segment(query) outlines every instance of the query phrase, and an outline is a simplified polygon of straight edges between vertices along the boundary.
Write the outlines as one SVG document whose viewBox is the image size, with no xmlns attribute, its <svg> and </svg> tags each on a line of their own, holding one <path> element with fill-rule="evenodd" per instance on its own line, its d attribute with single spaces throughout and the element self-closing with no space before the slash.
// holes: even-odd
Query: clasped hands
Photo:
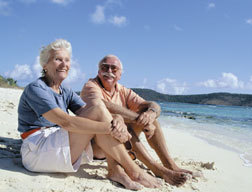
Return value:
<svg viewBox="0 0 252 192">
<path fill-rule="evenodd" d="M 142 113 L 141 113 L 137 119 L 136 123 L 143 126 L 143 131 L 145 134 L 147 139 L 150 139 L 154 134 L 156 128 L 153 124 L 156 118 L 156 113 L 152 111 L 146 111 Z"/>
<path fill-rule="evenodd" d="M 113 119 L 111 123 L 111 128 L 110 133 L 112 137 L 113 137 L 122 143 L 124 143 L 132 138 L 131 134 L 128 131 L 123 118 L 121 115 L 115 114 L 117 115 L 113 115 Z M 153 124 L 156 118 L 156 113 L 152 111 L 145 111 L 139 115 L 136 121 L 136 122 L 138 125 L 143 126 L 143 130 L 148 140 L 149 139 L 154 135 L 154 133 L 156 128 Z"/>
<path fill-rule="evenodd" d="M 122 143 L 124 143 L 132 138 L 132 137 L 128 131 L 127 128 L 127 126 L 125 125 L 123 117 L 121 115 L 115 114 L 117 115 L 113 115 L 113 120 L 111 122 L 111 128 L 110 135 Z"/>
</svg>

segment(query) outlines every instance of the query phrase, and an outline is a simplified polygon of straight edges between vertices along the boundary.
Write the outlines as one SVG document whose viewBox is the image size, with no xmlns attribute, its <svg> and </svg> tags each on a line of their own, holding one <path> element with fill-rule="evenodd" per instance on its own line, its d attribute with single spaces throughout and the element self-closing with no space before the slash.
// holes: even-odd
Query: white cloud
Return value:
<svg viewBox="0 0 252 192">
<path fill-rule="evenodd" d="M 98 5 L 97 7 L 96 5 L 96 9 L 94 13 L 92 14 L 91 15 L 91 20 L 92 22 L 97 24 L 101 24 L 105 22 L 105 16 L 104 11 L 105 7 L 103 6 Z"/>
<path fill-rule="evenodd" d="M 13 70 L 9 72 L 5 72 L 5 76 L 8 77 L 10 77 L 22 84 L 23 83 L 29 83 L 30 81 L 35 79 L 41 77 L 41 74 L 42 68 L 39 61 L 39 56 L 37 56 L 33 65 L 32 66 L 26 65 L 28 64 L 22 65 L 16 65 L 14 69 Z M 76 81 L 84 81 L 85 77 L 85 75 L 82 71 L 80 67 L 78 62 L 74 59 L 72 59 L 71 63 L 71 67 L 69 71 L 68 76 L 68 77 L 62 82 L 68 86 L 72 86 Z"/>
<path fill-rule="evenodd" d="M 51 0 L 51 2 L 57 4 L 62 5 L 66 5 L 74 1 L 72 0 Z"/>
<path fill-rule="evenodd" d="M 10 77 L 16 80 L 22 80 L 26 79 L 31 78 L 33 77 L 32 72 L 29 65 L 26 64 L 22 65 L 17 65 L 19 64 L 15 65 L 15 66 L 14 70 L 10 72 L 7 72 L 4 74 L 8 77 Z"/>
<path fill-rule="evenodd" d="M 114 10 L 115 9 L 114 6 L 122 6 L 121 0 L 106 0 L 103 5 L 97 5 L 95 11 L 90 15 L 91 17 L 91 22 L 92 22 L 96 24 L 101 24 L 110 23 L 114 25 L 119 27 L 124 26 L 128 23 L 127 18 L 124 16 L 118 16 L 106 15 L 105 12 L 110 12 Z"/>
<path fill-rule="evenodd" d="M 71 66 L 69 71 L 68 76 L 64 81 L 66 84 L 70 84 L 77 81 L 78 80 L 84 80 L 85 76 L 85 75 L 80 68 L 79 64 L 76 60 L 72 58 L 71 62 Z M 36 78 L 40 77 L 41 75 L 42 68 L 39 61 L 39 56 L 37 56 L 34 64 L 32 68 L 33 70 L 34 75 L 35 73 Z"/>
<path fill-rule="evenodd" d="M 251 75 L 250 80 L 252 83 L 252 77 Z"/>
<path fill-rule="evenodd" d="M 69 71 L 68 76 L 64 81 L 65 84 L 69 84 L 68 85 L 77 81 L 81 81 L 85 79 L 85 75 L 82 71 L 77 60 L 72 59 L 71 63 L 71 67 Z"/>
<path fill-rule="evenodd" d="M 157 91 L 161 92 L 162 93 L 175 94 L 179 95 L 185 93 L 188 89 L 188 88 L 185 82 L 183 83 L 178 82 L 177 80 L 173 79 L 166 78 L 166 79 L 161 80 L 157 82 Z"/>
<path fill-rule="evenodd" d="M 122 6 L 122 1 L 120 0 L 108 0 L 105 2 L 105 6 L 117 5 Z"/>
<path fill-rule="evenodd" d="M 252 18 L 248 19 L 247 18 L 246 23 L 252 25 Z"/>
<path fill-rule="evenodd" d="M 150 30 L 152 28 L 148 25 L 144 25 L 144 29 L 146 30 Z"/>
<path fill-rule="evenodd" d="M 125 16 L 113 16 L 115 17 L 111 17 L 109 20 L 109 22 L 117 26 L 122 27 L 120 26 L 125 26 L 127 22 L 127 20 Z"/>
<path fill-rule="evenodd" d="M 142 85 L 137 86 L 137 88 L 147 88 L 147 85 L 146 87 L 148 80 L 147 78 L 144 78 L 142 82 Z"/>
<path fill-rule="evenodd" d="M 212 9 L 210 8 L 215 8 L 215 3 L 209 3 L 208 6 L 208 8 Z"/>
<path fill-rule="evenodd" d="M 0 15 L 2 15 L 6 16 L 10 15 L 10 11 L 11 11 L 10 7 L 9 2 L 4 0 L 0 0 Z"/>
<path fill-rule="evenodd" d="M 222 77 L 220 79 L 216 80 L 214 80 L 210 79 L 204 82 L 201 82 L 200 85 L 205 87 L 214 88 L 231 88 L 235 89 L 244 88 L 244 82 L 238 80 L 237 76 L 231 73 L 224 73 L 226 72 L 222 73 Z"/>
<path fill-rule="evenodd" d="M 40 63 L 39 59 L 40 61 L 40 58 L 41 57 L 37 56 L 34 64 L 32 68 L 37 78 L 41 76 L 42 67 L 41 67 Z"/>
<path fill-rule="evenodd" d="M 176 25 L 174 25 L 174 30 L 178 31 L 182 31 L 184 30 L 180 27 Z"/>
</svg>

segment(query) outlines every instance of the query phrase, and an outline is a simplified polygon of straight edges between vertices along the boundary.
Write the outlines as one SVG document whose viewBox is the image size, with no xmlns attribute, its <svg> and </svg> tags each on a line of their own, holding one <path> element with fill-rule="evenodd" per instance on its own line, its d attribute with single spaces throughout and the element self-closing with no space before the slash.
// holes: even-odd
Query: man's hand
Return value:
<svg viewBox="0 0 252 192">
<path fill-rule="evenodd" d="M 153 124 L 154 120 L 155 122 L 156 117 L 156 113 L 153 111 L 149 110 L 147 111 L 146 111 L 140 114 L 138 118 L 137 119 L 137 124 L 140 125 L 146 126 L 150 124 Z"/>
<path fill-rule="evenodd" d="M 154 134 L 156 128 L 153 124 L 149 124 L 143 128 L 143 132 L 144 132 L 147 139 L 151 139 L 151 138 Z"/>
<path fill-rule="evenodd" d="M 111 123 L 111 127 L 112 129 L 110 133 L 112 137 L 113 137 L 122 143 L 124 143 L 129 140 L 130 140 L 132 136 L 129 133 L 123 119 L 121 115 L 113 115 L 113 121 Z"/>
</svg>

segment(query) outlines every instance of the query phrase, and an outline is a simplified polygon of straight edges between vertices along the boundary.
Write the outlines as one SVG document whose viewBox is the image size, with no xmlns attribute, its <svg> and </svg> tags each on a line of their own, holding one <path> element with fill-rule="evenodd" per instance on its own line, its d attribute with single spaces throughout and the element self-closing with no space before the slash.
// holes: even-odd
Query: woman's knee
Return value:
<svg viewBox="0 0 252 192">
<path fill-rule="evenodd" d="M 109 123 L 112 119 L 112 117 L 110 113 L 107 109 L 104 103 L 102 102 L 94 102 L 96 103 L 88 104 L 82 112 L 82 113 L 79 114 L 79 116 L 91 119 L 91 120 L 102 121 L 109 121 Z"/>
</svg>

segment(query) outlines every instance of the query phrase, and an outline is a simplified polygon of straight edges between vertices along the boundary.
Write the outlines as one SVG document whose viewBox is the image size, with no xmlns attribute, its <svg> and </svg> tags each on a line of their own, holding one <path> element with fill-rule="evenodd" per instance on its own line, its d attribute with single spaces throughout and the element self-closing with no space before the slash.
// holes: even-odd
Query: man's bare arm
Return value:
<svg viewBox="0 0 252 192">
<path fill-rule="evenodd" d="M 103 100 L 103 101 L 107 108 L 110 112 L 111 113 L 115 114 L 119 114 L 124 118 L 127 123 L 131 123 L 136 122 L 136 121 L 139 116 L 139 114 L 126 108 L 110 102 Z M 140 113 L 147 111 L 152 111 L 156 113 L 156 118 L 159 117 L 161 111 L 160 107 L 157 103 L 150 101 L 146 101 L 141 104 L 140 103 L 139 109 L 140 107 Z"/>
<path fill-rule="evenodd" d="M 143 102 L 142 104 L 140 104 L 139 108 L 141 113 L 144 112 L 148 111 L 152 111 L 156 113 L 156 118 L 158 118 L 160 116 L 161 110 L 160 106 L 155 102 L 151 101 L 147 101 Z"/>
<path fill-rule="evenodd" d="M 103 101 L 110 113 L 115 114 L 120 114 L 124 119 L 126 123 L 132 123 L 136 122 L 137 118 L 138 118 L 139 114 L 126 108 L 110 102 L 108 102 L 104 100 Z"/>
</svg>

